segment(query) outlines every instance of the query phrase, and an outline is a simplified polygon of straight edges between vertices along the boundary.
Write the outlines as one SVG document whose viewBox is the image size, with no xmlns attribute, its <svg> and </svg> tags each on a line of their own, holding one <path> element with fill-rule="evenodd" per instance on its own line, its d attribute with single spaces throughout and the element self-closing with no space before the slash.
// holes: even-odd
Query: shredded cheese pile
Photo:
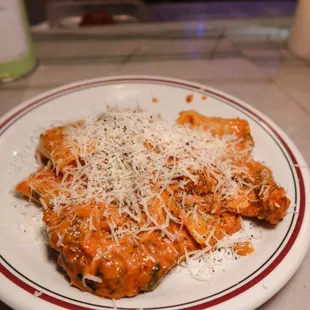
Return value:
<svg viewBox="0 0 310 310">
<path fill-rule="evenodd" d="M 110 106 L 105 113 L 99 117 L 87 119 L 83 125 L 69 127 L 66 131 L 66 145 L 76 157 L 76 167 L 68 166 L 63 171 L 64 176 L 59 194 L 51 200 L 57 212 L 61 206 L 77 204 L 102 203 L 108 205 L 113 204 L 118 206 L 119 214 L 128 214 L 137 224 L 141 219 L 141 213 L 146 214 L 150 223 L 158 226 L 155 219 L 148 212 L 149 203 L 152 199 L 157 198 L 171 185 L 176 184 L 182 189 L 190 182 L 198 183 L 200 172 L 204 171 L 216 179 L 216 184 L 212 190 L 215 193 L 220 193 L 223 200 L 229 196 L 236 197 L 241 186 L 232 176 L 243 169 L 234 165 L 236 158 L 240 159 L 240 152 L 235 151 L 235 146 L 240 142 L 235 135 L 213 136 L 210 131 L 204 131 L 199 128 L 195 129 L 175 124 L 171 125 L 158 115 L 152 115 L 138 108 L 125 110 Z M 170 220 L 178 221 L 170 212 L 166 210 Z M 115 226 L 112 221 L 109 226 L 113 235 Z M 169 235 L 168 231 L 163 228 L 164 232 Z"/>
</svg>

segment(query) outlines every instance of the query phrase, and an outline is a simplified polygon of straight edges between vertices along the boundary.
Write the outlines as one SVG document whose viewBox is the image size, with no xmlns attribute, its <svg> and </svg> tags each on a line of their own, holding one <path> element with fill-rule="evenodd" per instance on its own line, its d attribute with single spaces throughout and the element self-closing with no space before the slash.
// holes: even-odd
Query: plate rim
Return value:
<svg viewBox="0 0 310 310">
<path fill-rule="evenodd" d="M 0 132 L 18 116 L 22 117 L 24 112 L 36 106 L 40 102 L 52 98 L 62 91 L 66 94 L 98 84 L 101 86 L 107 85 L 114 85 L 124 83 L 135 83 L 144 82 L 168 85 L 181 86 L 185 86 L 195 91 L 207 92 L 232 103 L 236 106 L 240 107 L 248 113 L 252 114 L 256 119 L 262 121 L 268 128 L 280 141 L 282 145 L 289 154 L 292 160 L 294 158 L 296 162 L 307 165 L 304 158 L 293 142 L 279 126 L 267 116 L 254 107 L 240 99 L 215 88 L 214 87 L 184 80 L 160 76 L 136 75 L 126 75 L 122 76 L 111 76 L 102 78 L 98 78 L 79 81 L 61 86 L 42 93 L 20 104 L 0 117 Z M 306 254 L 310 244 L 310 237 L 305 239 L 306 243 L 303 253 L 299 253 L 298 262 L 290 271 L 277 287 L 272 290 L 260 301 L 255 305 L 258 306 L 267 300 L 283 287 L 289 280 L 297 270 Z M 306 185 L 309 184 L 309 171 L 301 171 L 300 168 L 294 167 L 298 177 L 304 182 L 305 206 L 309 199 L 309 191 Z M 305 226 L 310 226 L 308 210 L 300 224 L 300 230 Z M 187 307 L 186 309 L 203 309 L 199 306 L 206 304 L 203 301 L 201 304 Z M 0 262 L 0 273 L 5 274 L 5 266 Z M 286 254 L 290 253 L 291 248 L 296 240 L 295 239 Z M 78 306 L 77 305 L 76 309 L 90 309 Z M 9 300 L 4 297 L 0 290 L 0 295 L 5 300 Z M 300 237 L 299 230 L 295 238 Z M 237 296 L 247 291 L 246 291 L 237 294 Z M 274 267 L 276 268 L 281 262 Z M 281 260 L 285 258 L 285 254 Z M 280 253 L 282 253 L 283 248 Z"/>
</svg>

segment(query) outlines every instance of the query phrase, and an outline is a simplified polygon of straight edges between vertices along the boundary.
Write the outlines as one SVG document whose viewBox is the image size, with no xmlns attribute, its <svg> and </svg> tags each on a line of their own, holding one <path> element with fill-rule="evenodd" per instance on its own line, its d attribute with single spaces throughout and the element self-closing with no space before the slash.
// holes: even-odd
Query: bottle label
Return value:
<svg viewBox="0 0 310 310">
<path fill-rule="evenodd" d="M 0 0 L 0 59 L 0 63 L 3 63 L 19 59 L 27 55 L 29 49 L 24 21 L 22 9 L 20 0 Z"/>
</svg>

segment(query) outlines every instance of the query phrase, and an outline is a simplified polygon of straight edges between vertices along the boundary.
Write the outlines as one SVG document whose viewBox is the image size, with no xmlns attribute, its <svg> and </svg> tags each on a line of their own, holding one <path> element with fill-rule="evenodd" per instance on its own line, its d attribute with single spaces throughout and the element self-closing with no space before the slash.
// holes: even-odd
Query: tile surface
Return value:
<svg viewBox="0 0 310 310">
<path fill-rule="evenodd" d="M 310 69 L 307 65 L 294 67 L 286 67 L 285 65 L 281 65 L 275 68 L 263 66 L 260 67 L 260 70 L 266 74 L 281 90 L 289 95 L 296 103 L 298 105 L 302 107 L 309 116 L 310 114 Z"/>
</svg>

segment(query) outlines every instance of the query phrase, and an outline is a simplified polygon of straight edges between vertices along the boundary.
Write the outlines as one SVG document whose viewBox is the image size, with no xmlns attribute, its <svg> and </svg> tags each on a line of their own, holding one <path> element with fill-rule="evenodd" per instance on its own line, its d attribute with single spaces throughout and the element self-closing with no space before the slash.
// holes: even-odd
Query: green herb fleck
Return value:
<svg viewBox="0 0 310 310">
<path fill-rule="evenodd" d="M 251 135 L 252 134 L 247 133 L 242 137 L 246 140 L 248 140 L 252 141 L 253 139 Z"/>
<path fill-rule="evenodd" d="M 147 288 L 148 290 L 152 290 L 155 287 L 159 280 L 159 273 L 161 269 L 161 267 L 159 263 L 155 265 L 152 269 L 151 275 L 151 279 L 149 283 L 148 284 Z"/>
</svg>

